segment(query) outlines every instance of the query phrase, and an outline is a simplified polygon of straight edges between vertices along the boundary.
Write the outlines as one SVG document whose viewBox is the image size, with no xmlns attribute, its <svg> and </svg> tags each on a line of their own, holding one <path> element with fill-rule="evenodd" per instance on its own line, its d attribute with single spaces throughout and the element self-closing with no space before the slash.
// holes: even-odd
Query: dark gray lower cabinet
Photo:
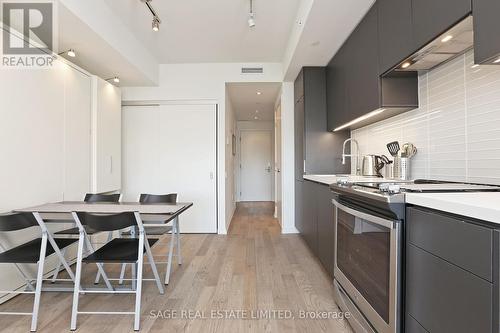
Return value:
<svg viewBox="0 0 500 333">
<path fill-rule="evenodd" d="M 302 236 L 311 250 L 318 258 L 329 274 L 333 277 L 334 265 L 335 242 L 334 221 L 334 211 L 332 202 L 333 196 L 328 185 L 318 183 L 306 180 L 302 182 L 296 181 L 296 226 Z"/>
<path fill-rule="evenodd" d="M 333 278 L 334 270 L 335 239 L 334 218 L 334 207 L 332 203 L 333 196 L 334 196 L 329 187 L 330 186 L 318 184 L 317 192 L 318 192 L 317 198 L 318 206 L 317 213 L 318 211 L 318 257 L 325 268 Z"/>
<path fill-rule="evenodd" d="M 304 234 L 303 212 L 303 181 L 296 180 L 295 183 L 295 225 L 300 234 Z"/>
<path fill-rule="evenodd" d="M 303 205 L 302 220 L 304 225 L 304 229 L 303 236 L 307 243 L 309 247 L 316 256 L 318 255 L 318 239 L 317 216 L 317 184 L 306 180 L 303 183 Z"/>
<path fill-rule="evenodd" d="M 405 329 L 406 333 L 425 332 L 435 333 L 442 332 L 464 333 L 469 332 L 499 332 L 499 327 L 494 328 L 494 323 L 498 321 L 498 315 L 494 310 L 498 305 L 498 299 L 495 300 L 495 289 L 498 293 L 498 279 L 491 273 L 499 269 L 492 258 L 498 258 L 498 241 L 494 241 L 495 230 L 487 226 L 477 225 L 477 221 L 473 222 L 441 212 L 417 207 L 409 207 L 407 211 L 406 228 L 407 232 L 406 253 L 406 318 Z"/>
</svg>

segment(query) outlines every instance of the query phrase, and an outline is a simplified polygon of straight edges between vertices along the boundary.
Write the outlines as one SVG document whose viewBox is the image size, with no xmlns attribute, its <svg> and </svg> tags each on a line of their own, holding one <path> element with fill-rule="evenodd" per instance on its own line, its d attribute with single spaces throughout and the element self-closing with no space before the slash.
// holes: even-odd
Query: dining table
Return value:
<svg viewBox="0 0 500 333">
<path fill-rule="evenodd" d="M 163 203 L 150 203 L 128 202 L 109 203 L 76 201 L 62 201 L 17 209 L 13 212 L 26 213 L 31 213 L 37 221 L 42 231 L 47 233 L 49 243 L 53 248 L 63 267 L 68 273 L 70 280 L 74 282 L 75 277 L 68 261 L 61 250 L 57 245 L 54 239 L 54 232 L 46 225 L 53 224 L 65 224 L 72 223 L 76 225 L 72 214 L 78 212 L 82 212 L 94 214 L 117 214 L 127 212 L 134 212 L 139 214 L 143 223 L 144 227 L 167 227 L 171 222 L 176 224 L 175 232 L 179 233 L 179 216 L 193 206 L 193 202 Z M 110 280 L 104 270 L 102 264 L 97 264 L 98 271 L 105 283 L 107 288 L 114 291 L 116 287 L 112 286 Z M 43 291 L 63 291 L 72 292 L 74 288 L 56 287 L 45 287 Z M 88 235 L 85 234 L 84 240 L 88 250 L 93 251 L 95 250 L 90 240 Z M 134 233 L 132 229 L 132 237 L 134 237 Z"/>
</svg>

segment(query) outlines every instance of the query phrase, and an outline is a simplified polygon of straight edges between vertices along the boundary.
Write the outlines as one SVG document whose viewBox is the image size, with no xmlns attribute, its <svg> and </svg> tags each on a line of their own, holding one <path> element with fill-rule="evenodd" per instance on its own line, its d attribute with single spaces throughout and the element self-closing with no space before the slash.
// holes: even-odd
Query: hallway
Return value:
<svg viewBox="0 0 500 333">
<path fill-rule="evenodd" d="M 333 301 L 332 281 L 298 235 L 282 235 L 277 221 L 273 217 L 274 203 L 239 203 L 228 235 L 182 234 L 183 266 L 174 263 L 171 281 L 164 296 L 159 295 L 154 283 L 144 282 L 143 307 L 141 332 L 325 332 L 342 333 L 351 331 L 346 319 L 333 319 L 339 310 Z M 72 297 L 70 293 L 46 293 L 42 296 L 38 332 L 68 332 Z M 132 316 L 98 316 L 94 315 L 80 317 L 78 332 L 132 332 Z M 127 311 L 133 307 L 133 299 L 129 296 L 110 296 L 82 295 L 81 306 L 86 310 L 100 310 Z M 11 332 L 27 332 L 29 328 L 29 319 L 24 317 L 1 317 L 2 329 Z M 26 309 L 32 304 L 32 297 L 23 295 L 5 303 L 9 308 Z M 91 285 L 96 273 L 94 267 L 90 266 L 85 269 L 85 285 Z M 153 247 L 156 256 L 162 253 L 167 240 L 162 238 L 161 244 Z M 331 319 L 302 319 L 300 314 L 312 316 L 329 316 Z M 106 267 L 113 277 L 119 275 L 119 267 Z M 151 270 L 146 265 L 145 276 L 151 277 Z M 165 268 L 160 266 L 161 274 Z"/>
</svg>

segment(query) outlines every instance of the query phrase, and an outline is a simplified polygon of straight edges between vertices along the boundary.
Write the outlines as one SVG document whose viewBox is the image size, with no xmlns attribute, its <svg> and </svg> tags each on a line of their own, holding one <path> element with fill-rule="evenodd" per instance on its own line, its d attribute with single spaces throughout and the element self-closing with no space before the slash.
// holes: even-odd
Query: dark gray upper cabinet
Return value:
<svg viewBox="0 0 500 333">
<path fill-rule="evenodd" d="M 304 168 L 304 119 L 304 98 L 302 95 L 295 104 L 294 120 L 295 122 L 295 133 L 294 137 L 295 145 L 295 179 L 299 180 L 303 180 Z"/>
<path fill-rule="evenodd" d="M 327 118 L 326 67 L 305 67 L 299 75 L 295 83 L 295 90 L 297 95 L 303 97 L 296 98 L 295 111 L 295 147 L 296 179 L 302 179 L 303 174 L 325 174 L 346 173 L 350 172 L 349 166 L 341 164 L 342 145 L 344 140 L 348 137 L 348 133 L 334 133 L 327 131 Z"/>
<path fill-rule="evenodd" d="M 383 74 L 399 64 L 405 58 L 415 51 L 412 36 L 412 0 L 378 0 L 378 19 L 379 41 L 379 53 L 380 57 L 379 62 L 380 66 L 379 73 Z"/>
<path fill-rule="evenodd" d="M 349 89 L 348 92 L 349 120 L 355 119 L 363 115 L 380 107 L 380 84 L 378 62 L 378 7 L 376 2 L 363 19 L 362 23 L 357 26 L 347 41 L 351 60 L 349 74 L 347 80 Z"/>
<path fill-rule="evenodd" d="M 416 50 L 422 47 L 434 39 L 465 17 L 471 13 L 471 0 L 412 0 L 413 41 Z"/>
<path fill-rule="evenodd" d="M 472 0 L 473 7 L 474 29 L 474 51 L 475 63 L 479 64 L 484 63 L 489 63 L 497 59 L 500 55 L 500 21 L 499 17 L 500 9 L 500 1 L 494 0 Z"/>
<path fill-rule="evenodd" d="M 378 109 L 384 109 L 374 116 L 349 126 L 348 129 L 355 129 L 366 125 L 418 107 L 418 78 L 416 73 L 396 73 L 380 77 L 379 59 L 378 6 L 376 2 L 327 66 L 327 88 L 328 128 L 331 132 L 358 118 Z"/>
</svg>

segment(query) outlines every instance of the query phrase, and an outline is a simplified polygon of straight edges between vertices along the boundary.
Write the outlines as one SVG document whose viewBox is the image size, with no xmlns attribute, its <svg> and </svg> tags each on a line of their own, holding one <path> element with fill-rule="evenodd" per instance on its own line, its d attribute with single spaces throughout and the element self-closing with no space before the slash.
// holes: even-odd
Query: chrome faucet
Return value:
<svg viewBox="0 0 500 333">
<path fill-rule="evenodd" d="M 354 158 L 355 156 L 355 175 L 360 175 L 359 161 L 360 157 L 359 150 L 359 145 L 358 141 L 352 138 L 348 138 L 350 139 L 345 140 L 343 144 L 342 159 L 342 164 L 345 165 L 346 163 L 346 157 L 350 157 L 352 161 L 353 156 Z M 345 153 L 346 145 L 349 141 L 355 143 L 356 147 L 356 155 L 354 155 L 351 150 L 351 154 L 347 154 Z"/>
</svg>

